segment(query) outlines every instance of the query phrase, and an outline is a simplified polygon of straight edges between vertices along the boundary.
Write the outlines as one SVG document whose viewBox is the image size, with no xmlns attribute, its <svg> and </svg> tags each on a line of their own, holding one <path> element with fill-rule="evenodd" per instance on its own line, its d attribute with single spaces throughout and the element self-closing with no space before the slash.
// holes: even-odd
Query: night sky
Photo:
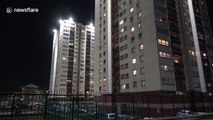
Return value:
<svg viewBox="0 0 213 120">
<path fill-rule="evenodd" d="M 59 18 L 68 19 L 71 15 L 75 21 L 85 24 L 94 23 L 94 10 L 95 0 L 0 0 L 0 38 L 1 42 L 0 47 L 0 92 L 7 91 L 14 91 L 19 90 L 19 87 L 24 86 L 30 83 L 37 85 L 42 89 L 47 90 L 49 86 L 50 69 L 51 61 L 53 33 L 52 30 L 54 28 L 58 28 L 58 22 Z M 6 7 L 19 8 L 27 8 L 27 7 L 40 9 L 38 13 L 6 13 Z M 207 0 L 209 8 L 209 14 L 212 22 L 213 20 L 213 16 L 211 12 L 213 9 L 213 0 Z M 213 25 L 213 22 L 210 23 Z"/>
</svg>

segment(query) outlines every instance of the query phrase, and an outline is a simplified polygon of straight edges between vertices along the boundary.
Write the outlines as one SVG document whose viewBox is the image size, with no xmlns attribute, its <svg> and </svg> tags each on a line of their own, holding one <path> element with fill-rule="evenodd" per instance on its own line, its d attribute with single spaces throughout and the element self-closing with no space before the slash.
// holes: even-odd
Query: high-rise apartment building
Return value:
<svg viewBox="0 0 213 120">
<path fill-rule="evenodd" d="M 213 42 L 207 8 L 205 0 L 95 0 L 95 25 L 96 29 L 95 36 L 95 62 L 95 88 L 95 92 L 102 94 L 117 93 L 142 93 L 140 92 L 167 94 L 177 94 L 181 95 L 191 91 L 198 93 L 205 93 L 212 94 L 213 86 Z"/>
<path fill-rule="evenodd" d="M 49 93 L 79 94 L 85 95 L 87 94 L 91 94 L 93 93 L 94 81 L 94 57 L 93 53 L 94 49 L 94 35 L 95 29 L 92 24 L 90 25 L 85 25 L 87 26 L 74 22 L 71 18 L 67 20 L 60 20 L 60 28 L 58 31 L 54 29 L 54 35 L 52 57 L 51 73 L 49 90 L 51 92 Z"/>
</svg>

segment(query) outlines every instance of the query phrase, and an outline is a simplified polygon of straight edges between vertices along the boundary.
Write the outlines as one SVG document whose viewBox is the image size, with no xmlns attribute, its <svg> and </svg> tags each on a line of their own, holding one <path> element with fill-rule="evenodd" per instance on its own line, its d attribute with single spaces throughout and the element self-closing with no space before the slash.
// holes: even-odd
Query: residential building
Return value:
<svg viewBox="0 0 213 120">
<path fill-rule="evenodd" d="M 95 30 L 92 24 L 88 25 L 83 25 L 74 21 L 71 17 L 70 19 L 66 20 L 60 20 L 60 26 L 59 30 L 54 30 L 54 35 L 52 57 L 51 73 L 49 89 L 50 93 L 54 93 L 75 94 L 79 94 L 83 95 L 88 94 L 92 94 L 94 85 L 93 76 L 94 78 L 94 59 L 93 55 L 94 47 L 94 34 Z"/>
<path fill-rule="evenodd" d="M 182 95 L 192 91 L 196 93 L 206 93 L 212 96 L 213 80 L 213 42 L 206 4 L 206 0 L 95 0 L 95 25 L 96 29 L 95 36 L 95 64 L 95 92 L 98 94 L 126 93 L 145 93 L 168 94 L 173 94 Z"/>
</svg>

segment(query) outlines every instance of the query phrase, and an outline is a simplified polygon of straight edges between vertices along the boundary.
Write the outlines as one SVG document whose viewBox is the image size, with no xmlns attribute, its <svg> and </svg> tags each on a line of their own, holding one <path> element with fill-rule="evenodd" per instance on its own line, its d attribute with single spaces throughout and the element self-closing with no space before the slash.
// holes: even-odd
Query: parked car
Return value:
<svg viewBox="0 0 213 120">
<path fill-rule="evenodd" d="M 118 120 L 134 120 L 134 117 L 130 115 L 120 114 L 118 116 Z"/>
<path fill-rule="evenodd" d="M 105 114 L 105 119 L 108 120 L 114 120 L 116 116 L 116 114 L 114 113 L 107 113 L 109 114 Z"/>
<path fill-rule="evenodd" d="M 182 110 L 178 112 L 177 112 L 176 116 L 188 116 L 196 114 L 195 113 L 189 110 Z"/>
</svg>

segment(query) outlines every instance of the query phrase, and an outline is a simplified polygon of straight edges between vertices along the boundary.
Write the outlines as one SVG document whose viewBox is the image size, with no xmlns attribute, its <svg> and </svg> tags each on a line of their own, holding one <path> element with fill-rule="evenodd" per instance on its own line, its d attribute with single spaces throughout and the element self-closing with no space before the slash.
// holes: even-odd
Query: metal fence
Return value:
<svg viewBox="0 0 213 120">
<path fill-rule="evenodd" d="M 211 96 L 193 96 L 193 100 L 191 96 L 142 96 L 120 95 L 88 96 L 77 95 L 51 94 L 0 94 L 0 120 L 103 120 L 110 119 L 125 120 L 134 119 L 153 118 L 172 117 L 176 116 L 177 112 L 181 110 L 189 110 L 193 111 L 198 114 L 210 113 L 213 112 L 212 101 L 213 100 Z"/>
</svg>

